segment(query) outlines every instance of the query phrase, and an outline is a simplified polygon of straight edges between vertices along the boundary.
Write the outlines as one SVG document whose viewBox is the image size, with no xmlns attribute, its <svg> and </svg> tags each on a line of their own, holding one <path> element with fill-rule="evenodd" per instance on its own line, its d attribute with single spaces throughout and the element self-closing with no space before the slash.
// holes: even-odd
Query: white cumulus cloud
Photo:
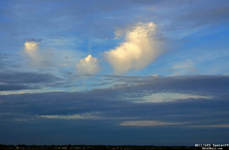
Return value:
<svg viewBox="0 0 229 150">
<path fill-rule="evenodd" d="M 126 33 L 125 42 L 121 43 L 120 46 L 116 47 L 116 48 L 111 50 L 104 53 L 105 57 L 109 64 L 113 67 L 115 74 L 123 74 L 127 72 L 132 69 L 141 69 L 145 67 L 156 59 L 162 52 L 159 48 L 159 42 L 156 42 L 158 41 L 152 39 L 153 34 L 156 33 L 156 26 L 154 23 L 150 22 L 151 23 L 138 23 L 133 30 L 130 31 Z M 118 36 L 122 35 L 118 32 Z"/>
<path fill-rule="evenodd" d="M 42 60 L 42 56 L 41 58 L 39 51 L 39 47 L 40 43 L 39 42 L 31 41 L 27 41 L 26 43 L 25 41 L 24 48 L 24 49 L 27 55 L 29 55 L 33 61 L 34 62 L 38 62 Z"/>
<path fill-rule="evenodd" d="M 83 59 L 81 59 L 79 63 L 76 65 L 77 71 L 78 74 L 81 75 L 93 75 L 97 73 L 100 69 L 100 68 L 98 64 L 98 59 L 94 57 L 93 57 L 90 55 L 89 55 Z"/>
<path fill-rule="evenodd" d="M 39 49 L 39 47 L 40 43 L 38 42 L 31 41 L 27 41 L 26 43 L 25 41 L 24 47 L 25 45 L 25 50 L 28 51 L 35 51 Z"/>
</svg>

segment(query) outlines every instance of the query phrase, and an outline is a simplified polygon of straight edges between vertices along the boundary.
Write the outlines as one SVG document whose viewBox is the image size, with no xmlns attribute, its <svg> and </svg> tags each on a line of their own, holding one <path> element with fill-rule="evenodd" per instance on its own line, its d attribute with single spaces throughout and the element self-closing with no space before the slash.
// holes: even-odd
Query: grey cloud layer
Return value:
<svg viewBox="0 0 229 150">
<path fill-rule="evenodd" d="M 50 74 L 33 73 L 19 72 L 8 72 L 6 73 L 0 73 L 0 91 L 11 91 L 29 89 L 38 89 L 43 87 L 46 85 L 50 85 L 59 81 L 62 81 L 62 79 L 58 77 L 56 77 Z"/>
<path fill-rule="evenodd" d="M 182 105 L 186 105 L 187 103 L 194 104 L 194 102 L 199 101 L 199 104 L 202 105 L 206 102 L 206 105 L 211 105 L 219 101 L 227 103 L 227 99 L 225 99 L 229 86 L 228 88 L 229 77 L 225 76 L 210 76 L 206 77 L 200 76 L 196 77 L 188 77 L 164 78 L 159 79 L 150 77 L 143 80 L 141 77 L 137 78 L 129 79 L 125 77 L 123 78 L 128 84 L 112 87 L 105 89 L 100 89 L 84 92 L 79 93 L 79 92 L 68 93 L 64 92 L 44 93 L 36 94 L 31 94 L 9 95 L 1 96 L 1 106 L 11 109 L 18 106 L 22 103 L 26 103 L 26 108 L 33 112 L 32 114 L 37 115 L 52 115 L 50 114 L 62 115 L 69 114 L 74 115 L 74 113 L 84 113 L 90 111 L 105 112 L 109 114 L 109 112 L 117 110 L 117 115 L 121 115 L 118 111 L 120 109 L 127 108 L 127 112 L 135 108 L 143 109 L 145 111 L 151 107 L 157 110 L 155 106 L 167 107 L 170 106 L 175 108 L 177 104 Z M 213 97 L 212 99 L 201 98 L 203 97 L 193 99 L 192 97 L 188 98 L 185 97 L 185 100 L 181 101 L 162 103 L 154 104 L 136 103 L 130 98 L 137 98 L 140 100 L 143 96 L 147 96 L 154 93 L 178 93 L 204 95 L 209 95 Z M 126 117 L 136 117 L 134 116 L 123 116 Z M 33 111 L 33 107 L 37 108 Z M 100 105 L 101 102 L 104 105 Z M 24 107 L 22 104 L 20 107 Z M 43 80 L 47 81 L 48 79 Z M 50 109 L 46 108 L 50 107 Z M 16 109 L 13 111 L 17 111 Z"/>
<path fill-rule="evenodd" d="M 229 76 L 195 76 L 189 77 L 185 76 L 181 77 L 146 77 L 106 76 L 99 76 L 103 80 L 111 82 L 122 81 L 122 84 L 107 88 L 94 90 L 83 92 L 56 92 L 28 94 L 0 95 L 0 111 L 1 125 L 0 132 L 6 135 L 4 138 L 0 137 L 1 141 L 6 142 L 12 137 L 20 137 L 20 133 L 31 133 L 23 139 L 30 143 L 35 143 L 39 144 L 40 140 L 34 141 L 32 137 L 43 137 L 45 139 L 50 138 L 52 142 L 57 144 L 63 142 L 57 140 L 61 132 L 61 140 L 66 133 L 72 133 L 65 137 L 69 141 L 74 142 L 71 135 L 73 134 L 82 137 L 76 141 L 82 142 L 85 136 L 92 140 L 94 135 L 98 135 L 103 138 L 109 135 L 103 142 L 109 142 L 109 139 L 115 140 L 121 136 L 128 141 L 131 139 L 131 133 L 138 137 L 142 137 L 142 134 L 148 135 L 151 140 L 155 138 L 155 133 L 160 140 L 168 137 L 168 132 L 173 137 L 182 131 L 182 137 L 187 139 L 186 135 L 196 138 L 203 142 L 201 139 L 205 137 L 208 131 L 198 129 L 208 128 L 213 134 L 219 135 L 221 131 L 225 133 L 225 128 L 228 128 L 228 117 L 229 113 L 228 108 L 228 94 Z M 156 93 L 178 93 L 204 95 L 210 95 L 212 99 L 200 98 L 192 98 L 192 97 L 170 102 L 154 103 L 134 103 L 133 98 L 141 99 L 144 96 Z M 137 143 L 143 143 L 148 144 L 153 141 L 147 141 L 139 138 Z M 14 131 L 14 135 L 7 134 L 9 130 Z M 15 82 L 26 81 L 25 78 Z M 224 141 L 225 136 L 218 140 Z M 27 82 L 37 82 L 32 79 Z M 47 81 L 50 79 L 45 79 L 42 81 Z"/>
</svg>

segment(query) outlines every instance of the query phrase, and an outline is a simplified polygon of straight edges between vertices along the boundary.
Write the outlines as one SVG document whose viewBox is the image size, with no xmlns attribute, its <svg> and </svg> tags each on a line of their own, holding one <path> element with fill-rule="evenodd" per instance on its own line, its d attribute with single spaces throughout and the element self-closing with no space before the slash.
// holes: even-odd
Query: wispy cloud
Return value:
<svg viewBox="0 0 229 150">
<path fill-rule="evenodd" d="M 128 126 L 143 127 L 149 127 L 160 126 L 164 126 L 177 125 L 181 125 L 185 123 L 170 122 L 156 121 L 149 121 L 143 120 L 145 121 L 125 121 L 121 123 L 120 122 L 120 126 Z"/>
<path fill-rule="evenodd" d="M 165 102 L 169 102 L 185 99 L 210 99 L 213 97 L 207 96 L 195 95 L 191 94 L 175 93 L 155 93 L 148 96 L 144 96 L 143 98 L 137 98 L 141 100 L 139 100 L 133 102 L 140 103 L 156 103 Z"/>
<path fill-rule="evenodd" d="M 198 71 L 195 67 L 194 69 L 194 64 L 192 60 L 186 60 L 188 61 L 176 62 L 170 69 L 170 71 L 174 73 L 171 74 L 174 76 L 181 75 L 185 75 L 189 73 L 190 75 L 190 73 L 194 73 Z"/>
<path fill-rule="evenodd" d="M 102 120 L 107 119 L 112 120 L 116 119 L 117 120 L 121 120 L 136 119 L 140 119 L 137 117 L 116 117 L 102 116 L 100 112 L 89 112 L 87 113 L 78 114 L 70 115 L 38 115 L 37 117 L 49 119 L 56 119 L 73 120 L 80 120 L 78 119 L 87 120 Z"/>
<path fill-rule="evenodd" d="M 187 126 L 185 127 L 198 128 L 229 128 L 229 124 L 217 124 L 215 125 L 199 125 Z"/>
<path fill-rule="evenodd" d="M 88 113 L 79 114 L 71 115 L 43 115 L 37 116 L 41 118 L 54 119 L 60 119 L 71 120 L 86 119 L 101 119 L 100 115 L 99 117 L 99 112 L 92 112 Z"/>
<path fill-rule="evenodd" d="M 151 23 L 140 23 L 136 25 L 134 29 L 126 33 L 125 42 L 121 43 L 120 46 L 119 46 L 112 50 L 104 52 L 105 57 L 108 62 L 113 68 L 115 73 L 118 74 L 123 74 L 127 72 L 132 69 L 141 69 L 145 67 L 157 58 L 162 52 L 159 48 L 159 46 L 158 42 L 157 42 L 151 38 L 153 34 L 155 34 L 156 30 L 156 26 L 154 23 L 150 22 Z M 120 31 L 116 31 L 116 36 L 120 36 L 121 35 Z"/>
</svg>

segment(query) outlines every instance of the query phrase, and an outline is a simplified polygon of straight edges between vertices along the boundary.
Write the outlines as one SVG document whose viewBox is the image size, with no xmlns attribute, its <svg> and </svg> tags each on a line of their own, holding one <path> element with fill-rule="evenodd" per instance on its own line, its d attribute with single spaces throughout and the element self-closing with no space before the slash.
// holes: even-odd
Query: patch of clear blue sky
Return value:
<svg viewBox="0 0 229 150">
<path fill-rule="evenodd" d="M 133 24 L 130 18 L 134 18 L 134 15 L 130 13 L 127 14 L 128 18 L 127 20 L 120 18 L 115 22 L 112 21 L 118 16 L 120 16 L 125 13 L 125 10 L 119 11 L 113 11 L 109 13 L 98 13 L 94 15 L 93 11 L 99 11 L 95 9 L 91 11 L 92 12 L 88 11 L 81 21 L 72 22 L 70 18 L 69 29 L 65 29 L 66 22 L 62 22 L 63 26 L 63 29 L 58 27 L 57 33 L 62 33 L 57 36 L 57 39 L 64 40 L 69 40 L 70 38 L 70 43 L 66 42 L 65 44 L 61 45 L 53 45 L 53 48 L 64 49 L 70 49 L 78 51 L 82 51 L 86 56 L 88 52 L 88 46 L 91 41 L 92 45 L 91 53 L 94 57 L 103 58 L 101 55 L 102 52 L 107 51 L 114 48 L 120 44 L 121 40 L 108 39 L 108 40 L 96 38 L 95 36 L 101 34 L 107 35 L 109 37 L 113 37 L 115 28 L 111 28 L 111 30 L 106 30 L 109 26 L 109 24 L 114 23 L 118 26 L 128 23 Z M 137 75 L 149 75 L 153 74 L 170 75 L 170 72 L 168 71 L 173 63 L 178 62 L 187 59 L 194 59 L 195 57 L 190 56 L 196 55 L 205 51 L 209 51 L 214 47 L 219 49 L 222 45 L 227 46 L 224 42 L 229 38 L 225 36 L 225 31 L 229 32 L 227 28 L 228 23 L 225 24 L 227 25 L 221 24 L 217 26 L 207 27 L 203 30 L 199 30 L 196 32 L 182 39 L 176 40 L 172 44 L 179 45 L 179 49 L 168 48 L 167 52 L 163 54 L 155 61 L 147 67 L 139 71 L 131 71 L 127 75 L 133 73 Z M 20 44 L 22 48 L 26 39 L 31 37 L 38 38 L 42 38 L 41 47 L 49 47 L 44 44 L 48 41 L 50 42 L 55 39 L 55 33 L 51 27 L 56 21 L 57 25 L 62 19 L 57 17 L 58 16 L 66 17 L 68 13 L 67 9 L 63 9 L 64 15 L 59 12 L 57 14 L 57 16 L 49 14 L 48 10 L 40 12 L 38 11 L 34 11 L 36 17 L 41 17 L 41 15 L 48 13 L 51 18 L 52 15 L 55 19 L 48 21 L 47 18 L 42 19 L 37 25 L 33 23 L 35 26 L 34 30 L 43 29 L 38 32 L 33 31 L 27 28 L 33 26 L 26 25 L 24 30 L 22 25 L 19 23 L 19 19 L 22 19 L 22 24 L 24 20 L 26 24 L 30 24 L 24 15 L 33 20 L 32 16 L 29 14 L 20 6 L 15 8 L 22 11 L 19 15 L 16 13 L 19 18 L 14 21 L 18 27 L 19 32 L 24 31 L 26 32 L 24 36 L 21 35 L 22 39 L 16 38 L 12 38 L 15 40 L 12 42 L 10 34 L 5 32 L 6 38 L 3 39 L 3 46 L 1 47 L 3 51 L 8 52 L 12 51 L 14 52 L 20 50 L 19 46 Z M 55 8 L 54 11 L 57 11 L 61 8 L 58 7 L 64 4 L 62 2 L 54 3 L 50 4 L 42 2 L 42 6 L 48 6 L 50 5 Z M 75 30 L 74 27 L 77 28 L 77 24 L 81 26 L 87 27 L 81 31 L 79 30 Z M 40 6 L 33 4 L 34 10 L 39 10 Z M 3 16 L 3 21 L 9 20 L 10 17 Z M 104 28 L 104 33 L 97 33 L 102 29 Z M 101 22 L 107 21 L 107 25 L 106 23 L 99 24 L 100 20 Z M 67 3 L 64 7 L 68 7 Z M 120 23 L 120 20 L 125 21 Z M 179 58 L 180 55 L 184 58 Z M 173 55 L 167 55 L 171 54 L 171 50 Z M 88 33 L 84 30 L 87 29 Z M 98 25 L 98 28 L 94 27 Z M 62 20 L 63 21 L 69 21 L 67 20 Z M 11 33 L 12 34 L 18 34 L 16 33 Z M 143 16 L 145 14 L 140 14 Z M 47 29 L 44 27 L 47 26 Z M 28 7 L 26 4 L 26 8 Z"/>
</svg>

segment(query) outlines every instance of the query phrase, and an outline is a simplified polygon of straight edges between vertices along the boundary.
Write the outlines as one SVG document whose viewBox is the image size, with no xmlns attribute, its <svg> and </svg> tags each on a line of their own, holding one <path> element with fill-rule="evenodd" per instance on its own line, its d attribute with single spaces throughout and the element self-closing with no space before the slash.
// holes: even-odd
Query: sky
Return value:
<svg viewBox="0 0 229 150">
<path fill-rule="evenodd" d="M 24 0 L 1 0 L 0 5 L 0 144 L 33 144 L 40 145 L 63 144 L 108 145 L 181 145 L 193 146 L 197 144 L 227 144 L 229 137 L 229 36 L 229 1 L 225 0 L 170 0 L 86 0 L 82 1 L 74 0 L 36 0 L 32 1 Z"/>
</svg>

